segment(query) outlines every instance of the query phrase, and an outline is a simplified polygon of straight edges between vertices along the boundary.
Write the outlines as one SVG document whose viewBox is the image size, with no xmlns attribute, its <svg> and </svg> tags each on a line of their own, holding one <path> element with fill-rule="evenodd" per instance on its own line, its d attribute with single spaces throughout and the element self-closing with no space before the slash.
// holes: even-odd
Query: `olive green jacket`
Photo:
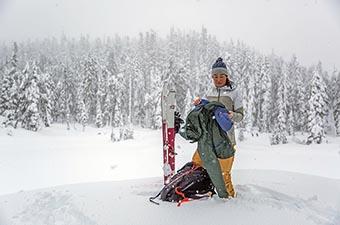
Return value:
<svg viewBox="0 0 340 225">
<path fill-rule="evenodd" d="M 233 112 L 233 117 L 230 119 L 235 123 L 237 123 L 243 120 L 244 115 L 244 111 L 242 103 L 242 97 L 240 92 L 237 88 L 237 87 L 232 88 L 228 87 L 216 88 L 214 85 L 208 92 L 205 97 L 207 99 L 210 101 L 214 101 L 221 102 L 227 109 L 228 110 Z M 231 130 L 228 131 L 228 135 L 233 145 L 236 145 L 235 131 L 233 126 Z"/>
<path fill-rule="evenodd" d="M 198 106 L 189 113 L 187 117 L 185 126 L 180 130 L 179 134 L 186 139 L 194 142 L 198 141 L 198 152 L 203 163 L 204 168 L 206 169 L 218 193 L 219 197 L 224 198 L 228 197 L 218 158 L 226 159 L 234 156 L 235 151 L 231 142 L 228 136 L 220 127 L 214 117 L 214 111 L 215 107 L 225 107 L 221 102 L 210 102 L 205 105 Z"/>
</svg>

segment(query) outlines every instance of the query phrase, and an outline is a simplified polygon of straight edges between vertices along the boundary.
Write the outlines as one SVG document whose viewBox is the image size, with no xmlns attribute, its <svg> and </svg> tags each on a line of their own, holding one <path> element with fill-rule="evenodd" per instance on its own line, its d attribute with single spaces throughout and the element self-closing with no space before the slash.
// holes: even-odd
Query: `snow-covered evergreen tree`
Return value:
<svg viewBox="0 0 340 225">
<path fill-rule="evenodd" d="M 156 75 L 157 71 L 152 70 L 150 74 L 154 74 L 153 78 L 151 82 L 151 89 L 154 91 L 149 94 L 151 95 L 146 96 L 145 105 L 145 107 L 149 108 L 153 113 L 150 115 L 151 123 L 151 128 L 156 129 L 160 128 L 162 123 L 161 118 L 161 90 L 162 84 L 159 76 Z"/>
<path fill-rule="evenodd" d="M 256 89 L 255 82 L 255 78 L 253 73 L 251 72 L 250 71 L 249 78 L 249 82 L 247 86 L 248 92 L 246 96 L 243 96 L 246 98 L 245 112 L 245 119 L 246 128 L 247 132 L 253 132 L 253 129 L 255 125 L 255 115 L 256 108 L 255 103 L 256 105 L 255 96 L 255 87 Z"/>
<path fill-rule="evenodd" d="M 13 100 L 11 98 L 14 94 L 16 90 L 15 83 L 13 79 L 11 74 L 6 71 L 3 82 L 1 91 L 0 102 L 0 115 L 1 115 L 5 116 L 6 120 L 4 123 L 6 127 L 10 126 L 14 127 L 14 121 L 15 117 L 14 116 L 15 110 L 15 106 Z"/>
<path fill-rule="evenodd" d="M 98 95 L 97 99 L 96 110 L 96 121 L 95 123 L 98 128 L 101 128 L 103 125 L 103 116 L 102 112 L 101 107 L 100 97 Z"/>
<path fill-rule="evenodd" d="M 262 63 L 261 71 L 262 75 L 261 76 L 262 78 L 260 82 L 261 92 L 261 96 L 258 97 L 262 97 L 261 107 L 260 122 L 260 131 L 264 132 L 268 132 L 269 130 L 270 119 L 271 111 L 271 106 L 270 104 L 272 100 L 271 97 L 271 85 L 272 87 L 271 81 L 270 66 L 267 58 L 266 57 Z"/>
<path fill-rule="evenodd" d="M 39 102 L 40 108 L 40 112 L 42 120 L 45 126 L 48 127 L 51 125 L 52 121 L 52 113 L 53 83 L 51 77 L 48 73 L 45 73 L 40 75 L 40 79 L 38 84 L 39 88 L 40 98 Z"/>
<path fill-rule="evenodd" d="M 185 109 L 186 99 L 187 90 L 189 90 L 188 83 L 186 80 L 191 78 L 190 70 L 189 65 L 190 64 L 189 57 L 189 53 L 187 50 L 183 50 L 181 54 L 182 58 L 178 61 L 178 70 L 175 76 L 175 81 L 176 81 L 175 85 L 176 89 L 176 102 L 177 110 L 182 114 L 183 114 Z"/>
<path fill-rule="evenodd" d="M 104 67 L 102 68 L 103 84 L 103 103 L 104 101 L 103 110 L 103 122 L 105 126 L 110 126 L 112 125 L 112 121 L 113 111 L 115 99 L 115 93 L 112 89 L 117 81 L 117 80 L 115 76 L 118 72 L 118 67 L 115 56 L 113 50 L 111 50 L 106 58 L 106 63 Z"/>
<path fill-rule="evenodd" d="M 296 79 L 296 85 L 294 90 L 295 94 L 294 106 L 295 110 L 294 118 L 294 122 L 297 131 L 301 131 L 302 132 L 306 131 L 307 115 L 307 107 L 308 101 L 307 96 L 306 85 L 303 79 L 305 72 L 306 71 L 302 69 L 304 68 L 299 67 Z"/>
<path fill-rule="evenodd" d="M 122 73 L 118 73 L 115 80 L 114 78 L 111 79 L 112 85 L 111 83 L 112 89 L 113 95 L 111 95 L 115 98 L 114 101 L 112 115 L 112 126 L 115 127 L 120 127 L 124 125 L 124 117 L 127 118 L 125 113 L 125 115 L 124 116 L 123 106 L 126 100 L 124 98 L 124 91 L 126 91 L 123 81 L 124 79 L 124 74 Z"/>
<path fill-rule="evenodd" d="M 31 75 L 32 77 L 32 72 L 30 68 L 30 64 L 26 62 L 26 65 L 24 69 L 21 73 L 20 72 L 18 78 L 16 81 L 16 85 L 13 86 L 13 89 L 15 89 L 15 94 L 12 96 L 11 101 L 12 101 L 14 106 L 13 110 L 14 120 L 15 121 L 14 128 L 17 128 L 20 123 L 22 127 L 23 126 L 22 122 L 23 122 L 25 112 L 27 111 L 27 105 L 28 107 L 27 100 L 27 89 L 30 83 Z"/>
<path fill-rule="evenodd" d="M 5 71 L 1 87 L 0 98 L 0 115 L 2 115 L 7 111 L 5 110 L 10 110 L 12 107 L 11 100 L 11 96 L 13 95 L 12 91 L 16 88 L 13 89 L 13 88 L 15 84 L 12 73 L 7 71 Z"/>
<path fill-rule="evenodd" d="M 193 107 L 192 101 L 193 103 L 193 97 L 190 92 L 190 89 L 188 89 L 186 94 L 185 103 L 185 109 L 183 114 L 181 114 L 183 119 L 185 119 Z"/>
<path fill-rule="evenodd" d="M 314 70 L 313 77 L 311 83 L 311 93 L 309 101 L 308 120 L 308 129 L 309 135 L 306 142 L 307 144 L 316 143 L 320 144 L 324 141 L 325 137 L 325 133 L 324 129 L 325 123 L 325 115 L 326 115 L 325 111 L 326 105 L 324 91 L 325 90 L 324 86 L 324 82 L 317 68 Z"/>
<path fill-rule="evenodd" d="M 38 84 L 39 80 L 39 72 L 37 67 L 35 63 L 34 63 L 32 67 L 32 73 L 30 73 L 28 78 L 27 87 L 25 88 L 24 99 L 25 102 L 22 104 L 26 105 L 26 107 L 25 111 L 22 116 L 22 126 L 27 129 L 29 130 L 36 131 L 40 128 L 41 119 L 39 111 L 39 102 L 40 96 Z"/>
<path fill-rule="evenodd" d="M 88 111 L 88 120 L 93 123 L 95 122 L 96 112 L 97 107 L 96 106 L 97 97 L 98 83 L 98 66 L 97 62 L 94 58 L 93 56 L 89 55 L 85 60 L 84 64 L 83 73 L 84 81 L 83 79 L 84 90 L 83 95 L 84 93 L 84 102 L 86 107 Z"/>
<path fill-rule="evenodd" d="M 330 110 L 331 106 L 330 105 L 329 90 L 330 89 L 326 88 L 326 83 L 328 79 L 328 75 L 326 71 L 324 71 L 322 67 L 322 62 L 321 64 L 320 60 L 316 67 L 316 69 L 320 75 L 321 77 L 322 82 L 320 84 L 320 90 L 323 100 L 325 103 L 324 107 L 323 108 L 324 116 L 323 121 L 324 119 L 324 129 L 325 135 L 327 132 L 327 128 L 331 126 L 329 123 L 328 119 L 329 119 Z"/>
<path fill-rule="evenodd" d="M 333 111 L 333 115 L 335 123 L 335 128 L 337 137 L 338 136 L 340 136 L 340 72 L 339 72 L 336 79 L 334 84 L 335 88 L 334 100 Z"/>
<path fill-rule="evenodd" d="M 255 127 L 261 131 L 262 129 L 261 119 L 262 115 L 262 109 L 263 95 L 263 91 L 261 87 L 263 75 L 262 70 L 263 60 L 262 56 L 258 56 L 256 53 L 253 62 L 254 64 L 253 69 L 254 67 L 253 74 L 254 83 L 253 86 L 253 90 L 254 100 L 253 98 L 254 103 L 254 107 L 255 107 L 253 111 L 254 121 L 254 127 Z"/>
<path fill-rule="evenodd" d="M 86 106 L 83 99 L 82 99 L 80 103 L 80 122 L 82 125 L 82 129 L 84 132 L 87 125 L 88 121 L 87 111 Z"/>
<path fill-rule="evenodd" d="M 294 123 L 294 121 L 293 110 L 289 110 L 289 114 L 287 116 L 287 123 L 286 128 L 287 126 L 287 131 L 288 135 L 290 135 L 295 136 Z"/>
<path fill-rule="evenodd" d="M 61 97 L 65 95 L 65 91 L 64 89 L 62 80 L 57 80 L 56 83 L 53 95 L 53 105 L 52 118 L 54 122 L 61 122 L 61 120 L 63 116 L 63 112 L 65 111 L 63 101 L 63 97 Z"/>
<path fill-rule="evenodd" d="M 4 115 L 6 119 L 4 123 L 6 127 L 9 126 L 15 127 L 16 112 L 18 105 L 18 85 L 20 85 L 19 80 L 20 74 L 18 67 L 18 48 L 16 42 L 14 42 L 13 47 L 13 51 L 9 66 L 12 67 L 8 70 L 5 70 L 5 72 L 2 83 L 0 93 L 0 115 Z"/>
<path fill-rule="evenodd" d="M 283 144 L 287 143 L 286 120 L 287 115 L 286 114 L 286 77 L 287 75 L 283 72 L 281 75 L 279 82 L 278 91 L 278 99 L 277 103 L 278 107 L 278 116 L 276 120 L 275 119 L 274 129 L 273 134 L 272 132 L 270 143 L 273 145 L 279 144 Z"/>
</svg>

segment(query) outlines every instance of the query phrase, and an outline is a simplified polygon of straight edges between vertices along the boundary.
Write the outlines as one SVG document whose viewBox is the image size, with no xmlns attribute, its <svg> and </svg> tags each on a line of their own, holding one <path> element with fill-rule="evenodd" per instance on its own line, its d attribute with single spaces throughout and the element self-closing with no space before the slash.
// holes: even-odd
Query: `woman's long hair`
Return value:
<svg viewBox="0 0 340 225">
<path fill-rule="evenodd" d="M 232 83 L 230 79 L 229 80 L 229 76 L 226 76 L 227 80 L 226 78 L 226 82 L 225 86 L 227 86 L 231 88 L 232 88 Z"/>
</svg>

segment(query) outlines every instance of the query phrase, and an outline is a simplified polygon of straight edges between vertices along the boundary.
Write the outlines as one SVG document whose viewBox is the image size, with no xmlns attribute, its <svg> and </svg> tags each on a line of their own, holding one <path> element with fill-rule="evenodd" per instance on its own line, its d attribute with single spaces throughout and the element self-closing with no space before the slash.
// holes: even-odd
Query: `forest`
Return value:
<svg viewBox="0 0 340 225">
<path fill-rule="evenodd" d="M 271 133 L 271 144 L 287 143 L 287 136 L 302 133 L 307 134 L 306 144 L 324 142 L 326 135 L 333 133 L 340 137 L 340 73 L 335 67 L 331 73 L 323 69 L 322 62 L 312 65 L 302 65 L 294 54 L 288 61 L 274 53 L 266 55 L 242 42 L 233 40 L 220 42 L 203 27 L 200 31 L 184 31 L 172 28 L 166 37 L 162 37 L 152 30 L 140 34 L 136 37 L 122 36 L 95 38 L 85 35 L 78 38 L 71 38 L 63 35 L 59 38 L 52 37 L 41 40 L 29 40 L 21 42 L 5 42 L 0 45 L 0 116 L 5 117 L 3 127 L 15 129 L 21 127 L 33 131 L 37 131 L 54 123 L 65 123 L 68 130 L 74 123 L 81 124 L 84 130 L 87 126 L 104 127 L 127 127 L 140 126 L 144 128 L 159 129 L 161 124 L 160 92 L 165 81 L 175 86 L 177 110 L 185 117 L 192 107 L 192 99 L 196 96 L 203 96 L 212 85 L 210 70 L 217 57 L 222 57 L 226 63 L 231 76 L 242 96 L 245 113 L 243 121 L 236 125 L 240 131 L 239 139 L 242 139 L 243 132 L 248 132 L 254 135 L 261 133 Z"/>
</svg>

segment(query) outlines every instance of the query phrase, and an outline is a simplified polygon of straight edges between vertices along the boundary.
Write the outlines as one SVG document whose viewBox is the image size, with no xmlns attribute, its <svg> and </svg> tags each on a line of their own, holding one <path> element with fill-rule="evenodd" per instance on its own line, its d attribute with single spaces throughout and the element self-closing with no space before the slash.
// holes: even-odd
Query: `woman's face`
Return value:
<svg viewBox="0 0 340 225">
<path fill-rule="evenodd" d="M 215 86 L 219 88 L 225 86 L 227 82 L 227 75 L 223 74 L 215 74 L 213 75 L 212 76 L 213 82 Z"/>
</svg>

